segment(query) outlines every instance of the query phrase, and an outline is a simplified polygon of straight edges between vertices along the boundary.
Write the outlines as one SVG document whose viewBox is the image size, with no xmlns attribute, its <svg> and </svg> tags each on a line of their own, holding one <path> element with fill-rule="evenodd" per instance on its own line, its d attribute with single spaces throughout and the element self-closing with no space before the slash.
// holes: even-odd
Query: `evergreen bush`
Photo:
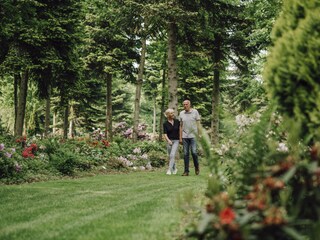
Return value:
<svg viewBox="0 0 320 240">
<path fill-rule="evenodd" d="M 265 66 L 264 77 L 271 99 L 276 99 L 280 111 L 289 118 L 293 118 L 295 122 L 299 122 L 301 125 L 300 138 L 319 139 L 320 135 L 320 13 L 320 0 L 283 0 L 283 10 L 276 22 L 272 33 L 272 37 L 274 44 Z"/>
</svg>

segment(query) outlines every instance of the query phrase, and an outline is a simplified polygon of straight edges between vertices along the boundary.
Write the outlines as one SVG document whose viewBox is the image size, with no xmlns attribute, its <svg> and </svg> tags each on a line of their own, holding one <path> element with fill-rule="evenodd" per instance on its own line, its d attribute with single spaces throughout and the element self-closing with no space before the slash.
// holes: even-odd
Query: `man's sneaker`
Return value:
<svg viewBox="0 0 320 240">
<path fill-rule="evenodd" d="M 177 174 L 178 169 L 176 167 L 173 171 L 174 176 L 176 174 Z"/>
<path fill-rule="evenodd" d="M 166 173 L 166 175 L 171 175 L 171 170 L 168 170 Z"/>
<path fill-rule="evenodd" d="M 185 172 L 181 175 L 184 176 L 189 176 L 189 173 L 187 172 Z"/>
<path fill-rule="evenodd" d="M 198 175 L 199 175 L 200 171 L 199 168 L 196 168 L 195 170 L 195 174 Z"/>
</svg>

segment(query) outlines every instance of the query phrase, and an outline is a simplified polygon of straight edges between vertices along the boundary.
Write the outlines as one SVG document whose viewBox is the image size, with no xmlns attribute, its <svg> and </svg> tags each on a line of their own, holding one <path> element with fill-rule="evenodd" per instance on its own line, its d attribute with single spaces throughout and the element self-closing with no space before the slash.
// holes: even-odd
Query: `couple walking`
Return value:
<svg viewBox="0 0 320 240">
<path fill-rule="evenodd" d="M 191 102 L 188 100 L 183 100 L 183 106 L 184 110 L 180 112 L 179 116 L 179 120 L 175 118 L 173 109 L 166 109 L 165 114 L 167 121 L 163 124 L 164 132 L 164 136 L 167 143 L 167 149 L 170 161 L 169 162 L 169 168 L 166 174 L 169 175 L 178 173 L 175 162 L 175 156 L 178 149 L 179 143 L 183 143 L 184 161 L 184 172 L 181 176 L 189 176 L 189 155 L 190 149 L 195 169 L 195 174 L 199 176 L 199 163 L 198 159 L 197 150 L 196 138 L 199 130 L 200 122 L 200 115 L 196 109 L 191 108 Z"/>
</svg>

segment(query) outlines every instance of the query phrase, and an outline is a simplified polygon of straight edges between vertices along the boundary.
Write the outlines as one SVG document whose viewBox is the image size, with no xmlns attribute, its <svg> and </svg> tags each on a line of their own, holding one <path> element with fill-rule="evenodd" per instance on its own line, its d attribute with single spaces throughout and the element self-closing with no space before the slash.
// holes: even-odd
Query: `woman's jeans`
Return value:
<svg viewBox="0 0 320 240">
<path fill-rule="evenodd" d="M 172 145 L 168 144 L 167 145 L 167 150 L 169 157 L 170 161 L 169 162 L 169 168 L 172 172 L 173 171 L 176 169 L 175 162 L 175 156 L 179 146 L 179 140 L 170 140 L 172 141 Z"/>
<path fill-rule="evenodd" d="M 184 168 L 185 166 L 184 172 L 189 173 L 189 158 L 190 160 L 189 153 L 189 152 L 191 148 L 191 152 L 195 169 L 199 169 L 199 165 L 197 152 L 197 148 L 196 139 L 194 138 L 183 138 L 183 142 L 184 160 Z"/>
</svg>

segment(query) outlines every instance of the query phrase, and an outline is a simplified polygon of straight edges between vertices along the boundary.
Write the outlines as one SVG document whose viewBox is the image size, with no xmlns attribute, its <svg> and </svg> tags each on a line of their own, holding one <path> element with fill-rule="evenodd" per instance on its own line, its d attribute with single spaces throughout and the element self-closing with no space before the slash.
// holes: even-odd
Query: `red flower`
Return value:
<svg viewBox="0 0 320 240">
<path fill-rule="evenodd" d="M 221 224 L 230 224 L 235 218 L 235 212 L 230 208 L 228 207 L 226 208 L 221 211 L 219 215 Z"/>
<path fill-rule="evenodd" d="M 17 144 L 18 143 L 25 142 L 26 140 L 26 136 L 21 136 L 20 138 L 16 139 Z"/>
<path fill-rule="evenodd" d="M 29 148 L 31 147 L 27 148 L 22 152 L 22 156 L 25 158 L 30 158 L 28 157 L 33 158 L 34 156 L 33 152 L 32 154 L 32 149 Z"/>
<path fill-rule="evenodd" d="M 106 140 L 103 139 L 102 142 L 105 147 L 109 147 L 110 146 L 110 142 Z"/>
<path fill-rule="evenodd" d="M 38 148 L 36 144 L 31 144 L 27 149 L 26 147 L 22 153 L 22 156 L 25 158 L 30 158 L 28 157 L 33 158 L 34 156 L 34 154 Z"/>
<path fill-rule="evenodd" d="M 34 144 L 31 144 L 29 148 L 30 148 L 34 151 L 36 151 L 38 149 L 37 145 L 33 143 Z"/>
</svg>

